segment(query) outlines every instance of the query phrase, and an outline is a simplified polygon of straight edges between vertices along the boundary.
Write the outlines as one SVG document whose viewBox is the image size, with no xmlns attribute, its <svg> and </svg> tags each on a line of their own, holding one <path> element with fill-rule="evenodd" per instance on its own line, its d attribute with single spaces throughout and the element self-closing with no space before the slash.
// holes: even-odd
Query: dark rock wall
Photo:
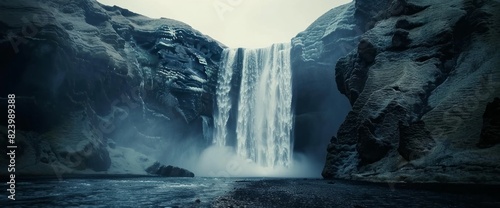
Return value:
<svg viewBox="0 0 500 208">
<path fill-rule="evenodd" d="M 499 95 L 500 77 L 500 54 L 496 48 L 499 43 L 499 17 L 497 12 L 500 6 L 498 1 L 460 0 L 442 2 L 409 0 L 379 1 L 356 0 L 355 16 L 358 25 L 364 25 L 367 30 L 361 37 L 356 48 L 338 61 L 336 68 L 336 80 L 339 91 L 349 99 L 352 108 L 335 137 L 328 146 L 327 160 L 322 175 L 326 178 L 344 178 L 366 180 L 438 182 L 494 182 L 498 180 L 500 155 L 496 130 L 498 126 L 495 117 L 495 101 L 486 105 Z"/>
<path fill-rule="evenodd" d="M 319 163 L 323 164 L 325 156 L 324 148 L 328 143 L 332 135 L 335 135 L 350 108 L 348 101 L 336 88 L 336 84 L 332 81 L 335 65 L 338 59 L 346 54 L 356 46 L 357 36 L 362 33 L 362 29 L 357 27 L 353 16 L 355 5 L 351 3 L 331 10 L 322 16 L 304 31 L 292 39 L 292 49 L 291 53 L 293 88 L 293 99 L 292 104 L 294 108 L 295 121 L 294 132 L 294 151 L 305 154 Z"/>
<path fill-rule="evenodd" d="M 500 143 L 500 100 L 497 96 L 492 102 L 487 104 L 485 111 L 483 115 L 483 123 L 481 131 L 480 140 L 477 146 L 481 148 L 487 148 L 491 147 Z"/>
<path fill-rule="evenodd" d="M 205 145 L 197 140 L 202 138 L 202 115 L 211 118 L 217 78 L 218 64 L 223 46 L 217 42 L 182 23 L 167 19 L 154 20 L 117 7 L 104 6 L 93 0 L 77 1 L 51 0 L 47 1 L 21 0 L 0 3 L 0 49 L 2 56 L 0 63 L 1 73 L 0 82 L 7 86 L 0 88 L 1 97 L 16 93 L 16 127 L 18 131 L 18 142 L 24 142 L 36 152 L 32 163 L 60 161 L 65 164 L 67 158 L 79 156 L 79 170 L 85 164 L 100 163 L 91 169 L 106 170 L 110 163 L 106 148 L 111 139 L 119 144 L 135 147 L 147 153 L 157 149 L 165 141 L 193 140 L 192 145 Z M 40 161 L 39 145 L 46 145 L 52 159 Z M 83 148 L 89 148 L 97 154 L 78 154 Z M 2 120 L 2 141 L 6 140 L 5 120 Z M 6 109 L 6 103 L 2 102 L 1 107 Z M 7 117 L 3 110 L 1 116 Z"/>
</svg>

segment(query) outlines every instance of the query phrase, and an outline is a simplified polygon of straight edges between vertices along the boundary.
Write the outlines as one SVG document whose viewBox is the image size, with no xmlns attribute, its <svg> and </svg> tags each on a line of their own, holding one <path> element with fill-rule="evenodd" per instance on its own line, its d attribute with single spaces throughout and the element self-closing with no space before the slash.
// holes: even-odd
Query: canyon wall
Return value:
<svg viewBox="0 0 500 208">
<path fill-rule="evenodd" d="M 18 151 L 18 170 L 36 174 L 51 174 L 54 166 L 75 171 L 104 171 L 120 173 L 142 173 L 159 158 L 175 159 L 183 145 L 204 147 L 207 142 L 203 140 L 202 116 L 211 118 L 219 63 L 223 45 L 180 22 L 168 19 L 151 19 L 122 8 L 102 5 L 93 0 L 77 1 L 64 1 L 60 0 L 42 1 L 1 1 L 0 6 L 0 19 L 1 83 L 7 86 L 1 88 L 2 98 L 14 93 L 16 97 L 16 144 L 21 147 Z M 2 147 L 7 145 L 6 122 L 2 118 L 1 135 Z M 7 109 L 6 102 L 2 102 L 1 108 Z M 1 116 L 7 118 L 6 112 L 2 111 Z M 161 167 L 157 164 L 153 169 Z M 172 143 L 179 144 L 176 148 Z"/>
<path fill-rule="evenodd" d="M 350 109 L 349 101 L 336 88 L 334 69 L 338 59 L 348 53 L 355 47 L 359 37 L 362 33 L 362 28 L 358 27 L 354 18 L 355 6 L 353 2 L 330 10 L 319 18 L 305 30 L 292 39 L 291 61 L 293 85 L 293 104 L 295 120 L 294 135 L 294 150 L 299 153 L 304 154 L 322 166 L 325 160 L 326 153 L 323 148 L 329 143 L 331 136 L 336 134 L 338 128 L 343 121 Z"/>
<path fill-rule="evenodd" d="M 335 73 L 337 87 L 350 101 L 352 108 L 328 147 L 327 161 L 322 174 L 324 178 L 339 178 L 378 181 L 435 182 L 498 182 L 500 170 L 499 124 L 497 115 L 500 80 L 500 54 L 496 48 L 500 42 L 499 1 L 466 0 L 440 1 L 413 0 L 375 1 L 356 0 L 354 14 L 358 25 L 364 25 L 369 29 L 361 36 L 356 48 L 337 62 Z"/>
</svg>

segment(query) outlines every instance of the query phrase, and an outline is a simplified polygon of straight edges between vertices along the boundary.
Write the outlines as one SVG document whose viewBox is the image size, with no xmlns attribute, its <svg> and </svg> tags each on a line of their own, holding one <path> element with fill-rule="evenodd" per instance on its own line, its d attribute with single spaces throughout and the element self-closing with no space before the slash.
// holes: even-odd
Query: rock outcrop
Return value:
<svg viewBox="0 0 500 208">
<path fill-rule="evenodd" d="M 157 175 L 165 177 L 194 177 L 194 173 L 191 172 L 187 170 L 181 168 L 170 166 L 165 166 L 158 162 L 156 162 L 151 166 L 146 169 L 146 172 L 151 173 L 149 174 Z"/>
<path fill-rule="evenodd" d="M 188 137 L 202 144 L 206 141 L 195 139 L 202 136 L 202 116 L 211 117 L 220 54 L 224 46 L 184 24 L 170 19 L 151 19 L 121 8 L 102 5 L 93 0 L 73 1 L 52 0 L 48 1 L 22 0 L 0 2 L 0 49 L 2 53 L 0 82 L 7 86 L 0 89 L 1 97 L 16 94 L 16 125 L 19 143 L 23 142 L 22 149 L 29 151 L 31 156 L 26 156 L 26 162 L 18 165 L 57 164 L 62 167 L 77 170 L 106 171 L 112 166 L 107 143 L 133 147 L 146 146 L 139 150 L 145 152 L 170 150 L 158 148 L 166 140 L 182 140 Z M 1 120 L 1 142 L 6 142 L 7 135 L 5 120 Z M 6 102 L 2 102 L 1 107 L 6 110 Z M 3 110 L 1 116 L 7 117 Z M 23 167 L 17 169 L 22 172 Z"/>
<path fill-rule="evenodd" d="M 496 48 L 500 43 L 500 23 L 497 11 L 500 7 L 499 1 L 457 0 L 443 2 L 408 0 L 395 0 L 377 1 L 355 0 L 354 16 L 357 26 L 364 25 L 367 30 L 361 36 L 357 47 L 339 60 L 336 66 L 336 81 L 339 91 L 349 99 L 352 108 L 339 130 L 336 138 L 328 146 L 327 160 L 322 175 L 326 178 L 341 178 L 380 181 L 438 182 L 498 182 L 500 174 L 500 147 L 498 141 L 498 99 L 489 104 L 494 98 L 499 96 L 500 82 L 500 54 Z"/>
</svg>

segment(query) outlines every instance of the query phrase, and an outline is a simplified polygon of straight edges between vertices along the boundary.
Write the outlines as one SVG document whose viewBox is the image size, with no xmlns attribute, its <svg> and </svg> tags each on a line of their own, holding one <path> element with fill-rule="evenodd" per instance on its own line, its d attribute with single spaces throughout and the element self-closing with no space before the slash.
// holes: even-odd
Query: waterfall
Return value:
<svg viewBox="0 0 500 208">
<path fill-rule="evenodd" d="M 289 166 L 291 162 L 292 150 L 292 134 L 293 118 L 291 105 L 292 99 L 290 56 L 291 44 L 275 44 L 270 47 L 259 49 L 243 49 L 243 57 L 241 69 L 241 80 L 237 110 L 236 137 L 236 153 L 242 157 L 247 158 L 264 167 Z M 225 132 L 217 135 L 222 137 L 213 138 L 216 144 L 224 144 L 227 139 L 227 129 L 223 124 L 227 124 L 229 113 L 231 107 L 229 93 L 230 87 L 226 75 L 233 72 L 233 64 L 237 54 L 225 51 L 223 55 L 225 62 L 222 74 L 219 78 L 219 86 L 217 90 L 217 101 L 216 132 Z"/>
<path fill-rule="evenodd" d="M 231 80 L 233 73 L 233 66 L 236 56 L 236 49 L 225 49 L 222 54 L 223 60 L 223 70 L 219 72 L 219 76 L 218 81 L 216 88 L 216 102 L 217 106 L 214 117 L 215 126 L 215 133 L 213 143 L 220 146 L 225 146 L 227 137 L 227 124 L 231 107 L 231 100 L 229 94 L 231 87 Z"/>
<path fill-rule="evenodd" d="M 210 118 L 206 116 L 201 116 L 202 120 L 202 128 L 203 138 L 207 141 L 209 141 L 211 137 L 211 132 L 212 130 L 210 126 Z"/>
</svg>

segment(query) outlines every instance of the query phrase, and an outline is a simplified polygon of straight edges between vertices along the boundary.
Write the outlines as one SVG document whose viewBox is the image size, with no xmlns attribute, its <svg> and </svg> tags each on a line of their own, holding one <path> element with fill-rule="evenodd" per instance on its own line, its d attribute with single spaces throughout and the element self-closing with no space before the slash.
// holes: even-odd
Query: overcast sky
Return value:
<svg viewBox="0 0 500 208">
<path fill-rule="evenodd" d="M 139 0 L 97 0 L 101 3 L 108 5 L 116 5 L 152 18 L 157 18 L 164 17 L 181 21 L 188 24 L 197 30 L 213 38 L 230 47 L 245 47 L 252 48 L 269 46 L 273 43 L 287 42 L 298 33 L 304 30 L 316 19 L 329 10 L 335 7 L 351 1 L 352 0 Z"/>
</svg>

